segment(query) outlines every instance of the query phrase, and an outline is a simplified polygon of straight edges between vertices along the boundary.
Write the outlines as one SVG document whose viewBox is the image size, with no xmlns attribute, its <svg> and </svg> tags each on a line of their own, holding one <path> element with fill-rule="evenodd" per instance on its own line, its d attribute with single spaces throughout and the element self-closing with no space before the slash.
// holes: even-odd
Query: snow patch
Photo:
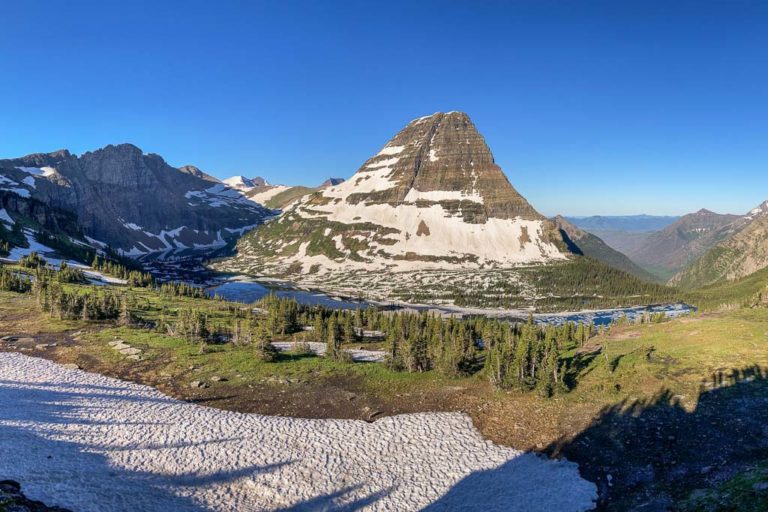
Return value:
<svg viewBox="0 0 768 512">
<path fill-rule="evenodd" d="M 262 205 L 280 193 L 293 187 L 282 185 L 277 185 L 261 192 L 249 195 L 248 199 L 258 204 Z"/>
<path fill-rule="evenodd" d="M 405 148 L 405 146 L 386 146 L 376 155 L 393 155 L 401 153 Z"/>
<path fill-rule="evenodd" d="M 15 223 L 14 221 L 7 212 L 4 208 L 0 210 L 0 221 L 2 221 L 10 225 L 14 225 Z"/>
<path fill-rule="evenodd" d="M 441 201 L 458 200 L 470 201 L 483 204 L 483 197 L 477 193 L 471 194 L 467 194 L 462 191 L 420 191 L 414 188 L 411 188 L 404 198 L 406 202 L 427 201 L 437 202 Z"/>
<path fill-rule="evenodd" d="M 4 436 L 0 448 L 0 474 L 8 474 L 22 482 L 29 497 L 83 512 L 141 510 L 146 512 L 311 509 L 421 510 L 431 505 L 440 510 L 479 510 L 583 512 L 592 508 L 596 497 L 596 485 L 581 478 L 576 464 L 498 446 L 482 438 L 467 415 L 460 413 L 423 413 L 382 418 L 372 423 L 355 420 L 314 420 L 230 412 L 175 400 L 152 388 L 83 371 L 66 369 L 52 362 L 15 353 L 1 353 L 0 358 L 0 425 Z"/>
<path fill-rule="evenodd" d="M 29 190 L 25 189 L 15 188 L 0 188 L 0 190 L 3 190 L 12 192 L 24 198 L 29 198 L 30 194 Z"/>
</svg>

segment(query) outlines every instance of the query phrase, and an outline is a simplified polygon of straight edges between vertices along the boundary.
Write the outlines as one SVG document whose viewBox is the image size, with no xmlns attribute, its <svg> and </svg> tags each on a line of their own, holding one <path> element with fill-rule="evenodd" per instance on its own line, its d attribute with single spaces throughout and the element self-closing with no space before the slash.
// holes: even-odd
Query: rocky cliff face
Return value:
<svg viewBox="0 0 768 512">
<path fill-rule="evenodd" d="M 106 244 L 134 256 L 158 251 L 223 245 L 263 220 L 270 212 L 193 166 L 175 168 L 166 163 L 158 154 L 145 154 L 138 148 L 129 144 L 106 147 L 77 157 L 65 150 L 46 154 L 36 154 L 16 159 L 0 160 L 0 188 L 24 197 L 32 197 L 53 207 L 76 214 L 83 232 L 98 244 Z"/>
<path fill-rule="evenodd" d="M 467 115 L 459 112 L 439 113 L 412 121 L 347 181 L 318 190 L 290 206 L 280 218 L 249 234 L 238 245 L 238 256 L 234 263 L 240 269 L 271 274 L 301 274 L 365 269 L 408 270 L 430 268 L 494 268 L 566 259 L 569 252 L 557 227 L 537 212 L 512 186 L 494 160 L 490 150 Z"/>
<path fill-rule="evenodd" d="M 717 243 L 696 260 L 687 268 L 675 276 L 671 282 L 687 288 L 694 288 L 722 281 L 739 279 L 764 268 L 768 267 L 768 200 L 745 215 L 728 224 L 728 236 Z"/>
</svg>

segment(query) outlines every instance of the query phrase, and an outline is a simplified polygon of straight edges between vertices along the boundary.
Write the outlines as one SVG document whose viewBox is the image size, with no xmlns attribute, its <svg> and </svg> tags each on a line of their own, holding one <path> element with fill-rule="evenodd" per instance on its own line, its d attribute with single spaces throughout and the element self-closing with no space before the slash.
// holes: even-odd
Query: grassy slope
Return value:
<svg viewBox="0 0 768 512">
<path fill-rule="evenodd" d="M 722 280 L 726 274 L 728 268 L 734 261 L 740 257 L 739 253 L 734 249 L 720 245 L 713 248 L 692 264 L 673 278 L 673 283 L 687 290 L 691 290 L 710 285 Z"/>
<path fill-rule="evenodd" d="M 621 327 L 591 340 L 590 344 L 603 350 L 577 356 L 573 348 L 565 355 L 572 359 L 572 390 L 547 401 L 532 393 L 491 391 L 483 375 L 460 379 L 443 377 L 434 372 L 412 374 L 391 372 L 382 364 L 341 364 L 314 357 L 285 357 L 275 364 L 256 361 L 250 348 L 225 345 L 209 346 L 205 353 L 180 339 L 145 330 L 114 327 L 104 323 L 100 328 L 77 321 L 62 322 L 38 313 L 31 297 L 0 291 L 0 334 L 50 333 L 87 327 L 79 355 L 99 362 L 97 368 L 156 373 L 173 382 L 187 382 L 193 379 L 207 380 L 214 375 L 225 375 L 232 381 L 215 385 L 216 393 L 232 393 L 245 386 L 263 387 L 265 380 L 275 377 L 297 379 L 310 383 L 341 376 L 354 380 L 357 387 L 385 400 L 396 401 L 402 411 L 449 408 L 468 411 L 484 434 L 494 440 L 523 448 L 558 445 L 568 455 L 569 439 L 593 438 L 597 420 L 607 408 L 624 407 L 640 399 L 644 405 L 626 418 L 642 418 L 662 389 L 679 403 L 677 415 L 695 415 L 705 384 L 715 375 L 754 366 L 768 368 L 768 309 L 752 309 L 713 314 L 699 315 L 660 324 Z M 206 310 L 215 324 L 226 316 L 227 303 L 216 301 L 164 298 L 145 290 L 138 290 L 140 313 L 146 319 L 156 318 L 164 306 L 170 311 L 180 307 L 195 307 Z M 605 466 L 615 473 L 613 492 L 620 510 L 638 492 L 637 485 L 623 488 L 621 471 L 602 460 L 593 465 L 576 452 L 568 456 L 579 461 L 594 479 L 605 478 Z M 650 483 L 654 493 L 667 493 L 676 500 L 687 499 L 694 488 L 686 482 L 659 477 Z M 122 360 L 106 343 L 117 337 L 144 350 L 149 360 L 140 364 Z M 634 438 L 618 428 L 610 430 L 617 445 L 596 452 L 624 455 L 622 438 Z M 437 406 L 429 405 L 435 396 L 443 396 L 461 390 L 456 401 L 439 402 Z M 657 428 L 665 440 L 669 437 L 665 430 L 676 426 L 661 422 Z M 681 453 L 675 457 L 709 457 L 707 449 L 698 454 Z M 672 452 L 676 447 L 660 443 L 659 448 Z M 646 452 L 653 447 L 640 443 Z"/>
<path fill-rule="evenodd" d="M 295 186 L 277 194 L 264 203 L 266 207 L 274 209 L 283 209 L 290 204 L 301 197 L 317 190 L 316 188 L 313 188 L 301 186 Z"/>
<path fill-rule="evenodd" d="M 735 281 L 726 281 L 702 287 L 687 293 L 688 300 L 699 307 L 710 310 L 725 307 L 733 308 L 734 307 L 751 306 L 763 303 L 768 295 L 768 268 L 754 273 Z"/>
</svg>

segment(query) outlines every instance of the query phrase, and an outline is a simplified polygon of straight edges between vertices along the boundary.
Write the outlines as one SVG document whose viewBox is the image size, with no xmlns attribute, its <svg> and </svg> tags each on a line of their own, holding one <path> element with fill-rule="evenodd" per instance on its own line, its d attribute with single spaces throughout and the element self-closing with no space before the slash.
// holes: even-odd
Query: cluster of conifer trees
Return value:
<svg viewBox="0 0 768 512">
<path fill-rule="evenodd" d="M 25 293 L 31 290 L 32 283 L 29 277 L 7 269 L 0 266 L 0 290 L 21 293 Z"/>
<path fill-rule="evenodd" d="M 66 290 L 58 281 L 44 277 L 36 278 L 32 284 L 32 290 L 40 307 L 54 317 L 61 319 L 104 320 L 118 319 L 122 324 L 131 325 L 135 323 L 135 316 L 131 311 L 129 301 L 118 292 L 108 287 L 91 287 L 83 289 Z"/>
<path fill-rule="evenodd" d="M 200 287 L 181 282 L 168 282 L 160 284 L 157 288 L 161 295 L 167 297 L 188 297 L 200 299 L 205 299 L 209 298 L 204 289 Z"/>
<path fill-rule="evenodd" d="M 151 287 L 156 283 L 150 274 L 133 268 L 129 268 L 126 264 L 122 263 L 110 258 L 105 258 L 101 257 L 97 254 L 94 258 L 91 266 L 95 269 L 121 279 L 125 279 L 128 286 L 139 287 Z"/>
<path fill-rule="evenodd" d="M 19 259 L 18 264 L 21 267 L 31 269 L 35 269 L 47 266 L 47 261 L 35 251 L 31 251 L 28 255 L 21 256 Z"/>
</svg>

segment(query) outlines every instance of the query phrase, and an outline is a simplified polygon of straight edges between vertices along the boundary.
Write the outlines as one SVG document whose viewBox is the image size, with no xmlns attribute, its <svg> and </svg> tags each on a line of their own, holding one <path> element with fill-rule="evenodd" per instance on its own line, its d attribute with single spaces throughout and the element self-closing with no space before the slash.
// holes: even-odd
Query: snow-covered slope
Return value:
<svg viewBox="0 0 768 512">
<path fill-rule="evenodd" d="M 22 481 L 29 497 L 82 512 L 143 512 L 314 510 L 414 511 L 418 510 L 547 511 L 578 512 L 592 509 L 597 487 L 580 477 L 577 465 L 494 445 L 480 436 L 468 416 L 458 413 L 422 413 L 384 418 L 371 423 L 354 420 L 312 420 L 231 412 L 174 400 L 149 387 L 62 367 L 48 361 L 12 353 L 0 353 L 0 474 Z"/>
</svg>

